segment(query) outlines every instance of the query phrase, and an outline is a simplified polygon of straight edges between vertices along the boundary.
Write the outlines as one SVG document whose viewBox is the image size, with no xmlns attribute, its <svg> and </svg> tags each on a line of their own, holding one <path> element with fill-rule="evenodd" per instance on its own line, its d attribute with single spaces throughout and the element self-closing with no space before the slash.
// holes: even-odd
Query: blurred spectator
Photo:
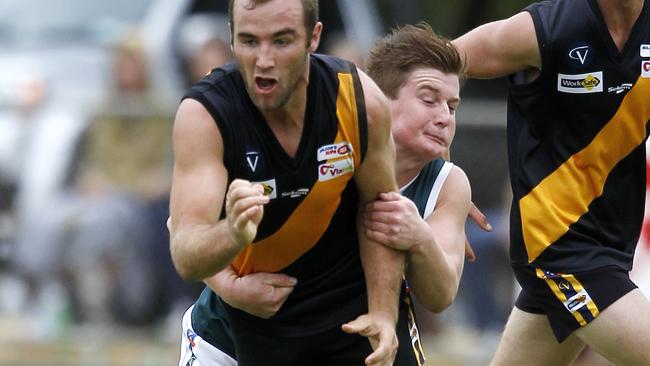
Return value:
<svg viewBox="0 0 650 366">
<path fill-rule="evenodd" d="M 230 32 L 227 17 L 221 14 L 207 13 L 197 13 L 186 18 L 182 23 L 179 30 L 177 41 L 177 49 L 182 61 L 184 68 L 183 72 L 186 76 L 187 86 L 190 86 L 203 77 L 214 68 L 227 63 L 231 61 L 233 57 L 230 46 Z"/>
<path fill-rule="evenodd" d="M 12 74 L 12 82 L 10 86 L 0 85 L 0 216 L 0 270 L 11 252 L 14 232 L 13 228 L 16 220 L 15 207 L 16 193 L 22 167 L 25 163 L 26 147 L 30 131 L 33 127 L 33 120 L 40 102 L 46 98 L 46 89 L 45 82 L 38 77 Z"/>
<path fill-rule="evenodd" d="M 459 290 L 458 299 L 467 319 L 469 326 L 483 334 L 497 336 L 501 333 L 509 315 L 515 297 L 513 293 L 515 285 L 513 276 L 509 266 L 508 244 L 509 240 L 509 221 L 510 203 L 512 199 L 510 184 L 506 183 L 502 189 L 501 205 L 485 208 L 484 212 L 489 219 L 494 228 L 492 232 L 485 232 L 472 222 L 468 222 L 466 226 L 466 232 L 476 254 L 477 260 L 466 265 Z"/>
<path fill-rule="evenodd" d="M 16 269 L 26 277 L 36 301 L 30 305 L 38 307 L 47 302 L 47 298 L 39 298 L 46 287 L 64 288 L 74 317 L 78 320 L 94 322 L 115 322 L 134 325 L 147 324 L 166 312 L 170 301 L 162 287 L 166 285 L 165 273 L 173 272 L 169 258 L 165 224 L 171 173 L 171 139 L 172 117 L 149 88 L 149 77 L 146 59 L 138 37 L 130 33 L 114 50 L 113 71 L 114 88 L 94 115 L 79 147 L 75 168 L 70 174 L 68 190 L 53 201 L 52 207 L 43 207 L 42 216 L 34 223 L 26 223 L 19 238 L 15 258 Z"/>
<path fill-rule="evenodd" d="M 324 53 L 342 58 L 346 60 L 351 61 L 357 65 L 357 67 L 363 70 L 365 69 L 365 58 L 366 56 L 359 46 L 355 44 L 353 40 L 341 33 L 336 33 L 330 36 L 326 45 L 326 49 Z"/>
</svg>

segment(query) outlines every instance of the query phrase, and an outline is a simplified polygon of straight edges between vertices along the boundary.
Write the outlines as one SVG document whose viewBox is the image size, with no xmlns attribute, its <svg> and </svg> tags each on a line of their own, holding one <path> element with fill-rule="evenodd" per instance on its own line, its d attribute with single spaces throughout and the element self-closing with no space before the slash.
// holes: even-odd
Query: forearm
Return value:
<svg viewBox="0 0 650 366">
<path fill-rule="evenodd" d="M 183 279 L 197 281 L 211 276 L 227 267 L 245 245 L 239 243 L 233 238 L 224 219 L 213 225 L 196 225 L 190 229 L 178 230 L 171 238 L 171 255 L 177 271 Z"/>
<path fill-rule="evenodd" d="M 361 258 L 367 286 L 368 296 L 368 303 L 369 313 L 380 314 L 387 317 L 392 321 L 396 323 L 398 310 L 399 298 L 404 272 L 405 254 L 401 252 L 363 238 L 360 242 Z"/>
<path fill-rule="evenodd" d="M 412 249 L 407 255 L 407 278 L 409 285 L 419 302 L 428 310 L 437 313 L 442 311 L 449 306 L 455 297 L 458 288 L 460 276 L 459 276 L 442 249 L 439 247 L 434 238 L 430 238 L 421 245 Z"/>
</svg>

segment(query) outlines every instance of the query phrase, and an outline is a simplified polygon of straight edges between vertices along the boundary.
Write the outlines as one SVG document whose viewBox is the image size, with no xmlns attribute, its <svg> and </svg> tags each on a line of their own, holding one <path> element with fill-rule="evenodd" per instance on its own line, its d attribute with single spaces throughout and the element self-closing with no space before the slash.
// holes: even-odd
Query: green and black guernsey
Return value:
<svg viewBox="0 0 650 366">
<path fill-rule="evenodd" d="M 643 216 L 646 179 L 645 173 L 647 125 L 650 120 L 650 1 L 645 1 L 642 11 L 623 49 L 619 51 L 611 38 L 596 0 L 556 0 L 532 4 L 526 9 L 532 17 L 541 54 L 541 75 L 531 83 L 518 82 L 520 75 L 513 75 L 508 103 L 508 143 L 509 165 L 514 198 L 511 213 L 511 259 L 514 265 L 530 265 L 552 271 L 573 273 L 611 265 L 630 270 Z"/>
</svg>

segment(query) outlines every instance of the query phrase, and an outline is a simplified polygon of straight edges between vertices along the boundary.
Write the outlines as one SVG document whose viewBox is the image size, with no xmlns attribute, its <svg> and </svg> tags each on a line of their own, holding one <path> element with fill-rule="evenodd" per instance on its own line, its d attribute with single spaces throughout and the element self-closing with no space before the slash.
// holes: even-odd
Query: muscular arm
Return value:
<svg viewBox="0 0 650 366">
<path fill-rule="evenodd" d="M 363 163 L 355 175 L 355 179 L 360 193 L 360 211 L 369 202 L 376 199 L 379 194 L 383 192 L 397 191 L 394 166 L 395 158 L 395 153 L 390 130 L 390 115 L 384 95 L 365 74 L 360 73 L 366 99 L 368 118 L 368 150 Z M 361 248 L 361 256 L 368 288 L 369 304 L 369 312 L 381 312 L 390 315 L 391 319 L 396 321 L 398 299 L 402 281 L 405 259 L 403 253 L 386 247 L 375 242 L 366 235 L 362 227 L 362 215 L 358 215 L 357 223 Z"/>
<path fill-rule="evenodd" d="M 355 173 L 354 179 L 360 194 L 359 210 L 357 221 L 361 258 L 368 291 L 369 313 L 343 326 L 343 330 L 350 333 L 358 333 L 369 338 L 374 351 L 366 360 L 366 365 L 391 365 L 397 349 L 397 340 L 395 330 L 397 320 L 399 297 L 404 268 L 404 254 L 382 245 L 369 238 L 362 228 L 361 212 L 365 204 L 377 198 L 380 193 L 395 191 L 397 187 L 394 172 L 395 153 L 390 130 L 390 115 L 387 102 L 384 95 L 369 77 L 359 72 L 364 91 L 368 121 L 368 149 L 363 163 Z"/>
<path fill-rule="evenodd" d="M 432 312 L 439 312 L 448 307 L 456 296 L 463 268 L 465 240 L 464 225 L 469 211 L 471 194 L 469 182 L 463 171 L 459 168 L 454 166 L 442 187 L 435 210 L 425 219 L 427 230 L 422 231 L 423 238 L 415 242 L 408 252 L 407 278 L 416 297 L 422 305 Z"/>
<path fill-rule="evenodd" d="M 474 29 L 453 41 L 465 61 L 467 75 L 471 78 L 494 78 L 507 75 L 530 68 L 541 69 L 541 58 L 533 22 L 531 15 L 527 12 L 521 12 L 507 19 L 485 24 Z"/>
<path fill-rule="evenodd" d="M 228 174 L 223 163 L 223 143 L 220 133 L 214 120 L 201 104 L 191 99 L 186 99 L 180 104 L 174 125 L 173 137 L 175 161 L 170 201 L 170 208 L 172 227 L 170 249 L 173 262 L 178 272 L 186 280 L 200 280 L 210 276 L 225 268 L 239 252 L 254 236 L 257 223 L 261 220 L 262 206 L 269 199 L 263 196 L 261 188 L 252 186 L 246 182 L 236 181 L 227 187 Z M 222 220 L 218 220 L 228 187 L 229 202 L 226 208 L 227 218 Z"/>
<path fill-rule="evenodd" d="M 453 300 L 456 295 L 464 262 L 464 246 L 465 242 L 464 225 L 470 205 L 470 187 L 466 176 L 460 168 L 453 167 L 443 186 L 438 198 L 435 210 L 425 219 L 421 217 L 415 204 L 407 198 L 396 193 L 381 194 L 379 199 L 369 204 L 364 213 L 364 226 L 368 236 L 387 246 L 407 253 L 407 279 L 418 300 L 430 311 L 439 312 L 445 309 Z"/>
</svg>

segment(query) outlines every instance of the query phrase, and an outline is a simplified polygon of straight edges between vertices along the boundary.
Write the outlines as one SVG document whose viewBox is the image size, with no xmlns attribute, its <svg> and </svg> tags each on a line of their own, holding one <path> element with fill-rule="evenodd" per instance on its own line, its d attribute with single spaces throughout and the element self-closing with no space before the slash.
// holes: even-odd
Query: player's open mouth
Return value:
<svg viewBox="0 0 650 366">
<path fill-rule="evenodd" d="M 255 77 L 255 79 L 254 79 L 257 91 L 262 94 L 267 94 L 271 92 L 277 84 L 277 81 L 271 78 Z"/>
</svg>

